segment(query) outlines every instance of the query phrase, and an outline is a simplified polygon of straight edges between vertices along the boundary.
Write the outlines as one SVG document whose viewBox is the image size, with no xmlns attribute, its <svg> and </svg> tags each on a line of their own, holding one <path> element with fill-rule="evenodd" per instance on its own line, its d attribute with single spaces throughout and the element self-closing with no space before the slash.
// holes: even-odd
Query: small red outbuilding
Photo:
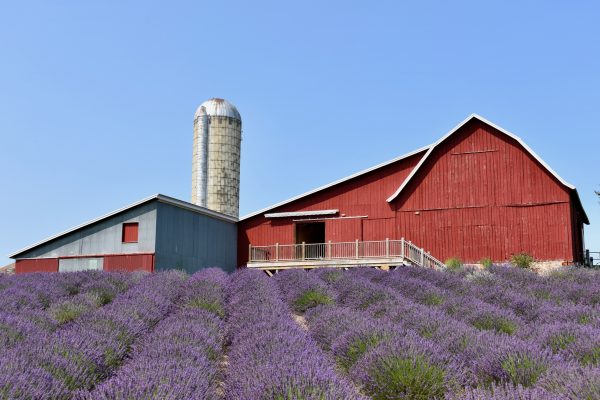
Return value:
<svg viewBox="0 0 600 400">
<path fill-rule="evenodd" d="M 518 137 L 477 115 L 471 115 L 434 144 L 241 218 L 238 224 L 238 266 L 248 263 L 249 246 L 268 246 L 277 244 L 377 241 L 405 238 L 424 248 L 437 258 L 443 260 L 454 256 L 471 263 L 487 257 L 497 262 L 508 260 L 513 253 L 527 252 L 539 260 L 582 262 L 584 254 L 583 224 L 590 224 L 575 187 L 564 180 L 555 172 Z"/>
</svg>

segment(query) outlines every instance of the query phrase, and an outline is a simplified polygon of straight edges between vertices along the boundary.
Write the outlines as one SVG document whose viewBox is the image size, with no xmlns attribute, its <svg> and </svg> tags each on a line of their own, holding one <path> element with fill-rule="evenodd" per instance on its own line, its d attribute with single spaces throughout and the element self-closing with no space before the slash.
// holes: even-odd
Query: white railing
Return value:
<svg viewBox="0 0 600 400">
<path fill-rule="evenodd" d="M 344 242 L 310 243 L 292 244 L 278 244 L 266 246 L 257 246 L 249 245 L 249 263 L 281 262 L 290 261 L 302 261 L 307 260 L 311 261 L 345 259 L 357 259 L 398 258 L 405 259 L 417 265 L 429 268 L 444 268 L 445 265 L 423 249 L 402 238 L 401 240 L 364 241 Z"/>
</svg>

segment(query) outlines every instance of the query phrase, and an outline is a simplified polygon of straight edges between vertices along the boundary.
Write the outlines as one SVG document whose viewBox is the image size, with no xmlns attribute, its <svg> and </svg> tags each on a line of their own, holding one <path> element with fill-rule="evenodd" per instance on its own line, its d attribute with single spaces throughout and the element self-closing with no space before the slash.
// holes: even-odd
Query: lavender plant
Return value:
<svg viewBox="0 0 600 400">
<path fill-rule="evenodd" d="M 219 364 L 223 352 L 224 322 L 221 318 L 224 305 L 224 287 L 226 283 L 226 274 L 220 270 L 206 269 L 194 274 L 186 283 L 180 301 L 179 309 L 158 323 L 150 334 L 132 346 L 129 360 L 110 378 L 91 391 L 79 393 L 78 397 L 88 399 L 218 399 L 217 375 Z"/>
<path fill-rule="evenodd" d="M 228 288 L 229 299 L 228 310 L 229 366 L 226 376 L 225 399 L 315 399 L 358 399 L 362 398 L 352 384 L 336 373 L 330 359 L 320 351 L 315 342 L 293 321 L 289 310 L 283 301 L 275 282 L 255 271 L 245 271 L 234 274 Z"/>
<path fill-rule="evenodd" d="M 121 363 L 136 338 L 147 332 L 150 327 L 164 317 L 179 294 L 184 277 L 180 273 L 168 272 L 149 276 L 131 289 L 116 298 L 110 304 L 76 320 L 66 328 L 57 331 L 25 346 L 17 347 L 13 351 L 4 353 L 0 362 L 0 393 L 10 393 L 9 398 L 64 399 L 70 398 L 76 390 L 91 388 L 111 374 Z M 16 382 L 10 378 L 16 374 L 25 380 Z M 21 387 L 18 382 L 24 383 Z"/>
<path fill-rule="evenodd" d="M 299 270 L 293 270 L 283 271 L 277 274 L 275 278 L 286 302 L 297 312 L 304 312 L 311 308 L 321 305 L 329 305 L 335 302 L 332 292 L 322 280 L 314 274 L 311 274 L 301 269 Z"/>
</svg>

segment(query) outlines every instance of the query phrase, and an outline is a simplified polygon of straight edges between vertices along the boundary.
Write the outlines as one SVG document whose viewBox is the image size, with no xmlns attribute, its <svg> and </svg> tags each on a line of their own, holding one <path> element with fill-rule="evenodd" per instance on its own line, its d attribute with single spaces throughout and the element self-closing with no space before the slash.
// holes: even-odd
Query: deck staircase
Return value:
<svg viewBox="0 0 600 400">
<path fill-rule="evenodd" d="M 277 244 L 266 246 L 257 246 L 249 245 L 249 257 L 248 268 L 275 271 L 283 269 L 302 268 L 346 268 L 367 266 L 378 267 L 385 269 L 393 268 L 404 265 L 414 265 L 427 268 L 444 269 L 445 265 L 422 248 L 403 238 L 399 240 L 366 241 L 313 243 L 287 244 Z"/>
</svg>

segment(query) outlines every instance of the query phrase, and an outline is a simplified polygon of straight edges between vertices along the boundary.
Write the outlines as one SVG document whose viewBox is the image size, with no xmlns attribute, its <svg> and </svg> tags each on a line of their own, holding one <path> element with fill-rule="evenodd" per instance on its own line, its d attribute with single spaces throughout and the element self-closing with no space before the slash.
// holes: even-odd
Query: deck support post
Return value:
<svg viewBox="0 0 600 400">
<path fill-rule="evenodd" d="M 360 240 L 356 239 L 355 244 L 355 258 L 358 259 L 359 257 L 359 241 Z"/>
<path fill-rule="evenodd" d="M 400 242 L 401 248 L 401 257 L 404 258 L 405 258 L 405 243 L 404 243 L 405 241 L 403 237 L 401 239 L 401 244 Z"/>
<path fill-rule="evenodd" d="M 276 261 L 280 260 L 279 259 L 279 243 L 276 243 L 275 245 Z"/>
<path fill-rule="evenodd" d="M 305 260 L 306 253 L 305 252 L 305 242 L 303 241 L 301 245 L 301 252 L 302 260 Z"/>
<path fill-rule="evenodd" d="M 385 250 L 386 258 L 389 258 L 390 254 L 389 238 L 386 238 L 385 241 Z"/>
<path fill-rule="evenodd" d="M 249 244 L 249 250 L 248 257 L 249 261 L 254 261 L 252 255 L 252 246 L 253 245 Z"/>
<path fill-rule="evenodd" d="M 331 253 L 331 243 L 332 243 L 330 239 L 327 244 L 327 253 L 326 257 L 327 259 L 331 259 L 332 254 Z"/>
<path fill-rule="evenodd" d="M 423 266 L 424 266 L 424 250 L 425 249 L 421 248 L 420 261 L 420 265 Z"/>
</svg>

